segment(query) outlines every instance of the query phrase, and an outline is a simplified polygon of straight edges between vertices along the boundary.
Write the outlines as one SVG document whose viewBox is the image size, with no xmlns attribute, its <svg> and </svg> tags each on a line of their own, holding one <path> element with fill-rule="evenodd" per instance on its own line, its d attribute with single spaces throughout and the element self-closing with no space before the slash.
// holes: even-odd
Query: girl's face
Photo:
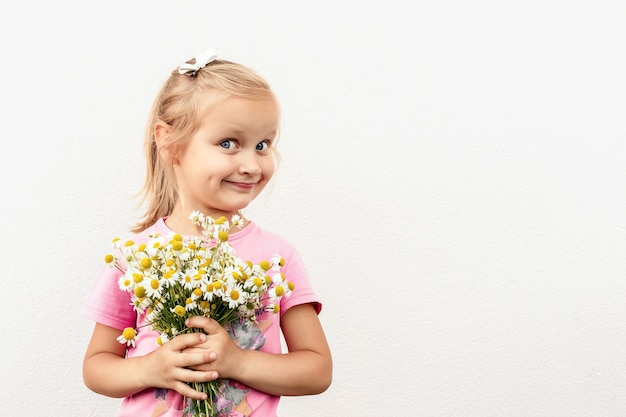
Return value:
<svg viewBox="0 0 626 417">
<path fill-rule="evenodd" d="M 178 155 L 173 164 L 180 193 L 179 200 L 180 215 L 187 216 L 194 210 L 198 210 L 205 214 L 215 218 L 223 215 L 229 218 L 250 203 L 265 187 L 274 173 L 274 157 L 272 147 L 278 131 L 279 113 L 277 104 L 273 99 L 251 100 L 231 96 L 205 115 L 197 132 L 191 137 L 187 147 Z"/>
</svg>

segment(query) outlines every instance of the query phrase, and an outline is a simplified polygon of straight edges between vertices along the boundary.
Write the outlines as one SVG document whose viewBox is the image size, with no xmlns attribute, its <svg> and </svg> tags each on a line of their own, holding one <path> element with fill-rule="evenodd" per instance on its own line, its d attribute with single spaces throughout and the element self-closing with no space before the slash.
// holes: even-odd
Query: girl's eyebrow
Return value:
<svg viewBox="0 0 626 417">
<path fill-rule="evenodd" d="M 232 127 L 234 128 L 229 128 L 225 134 L 227 136 L 231 135 L 233 136 L 237 136 L 246 137 L 246 129 L 236 128 Z M 258 140 L 269 140 L 267 139 L 273 140 L 276 138 L 277 134 L 277 129 L 274 129 L 263 134 L 263 138 Z"/>
</svg>

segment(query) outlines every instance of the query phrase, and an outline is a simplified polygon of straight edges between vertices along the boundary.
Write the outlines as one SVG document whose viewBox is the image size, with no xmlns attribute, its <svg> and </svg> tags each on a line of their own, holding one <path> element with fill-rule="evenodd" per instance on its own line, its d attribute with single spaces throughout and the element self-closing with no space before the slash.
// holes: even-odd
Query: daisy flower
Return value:
<svg viewBox="0 0 626 417">
<path fill-rule="evenodd" d="M 246 303 L 245 291 L 244 293 L 243 288 L 240 283 L 236 283 L 230 286 L 225 290 L 224 289 L 224 294 L 223 299 L 227 302 L 230 309 L 236 309 L 241 305 Z"/>
<path fill-rule="evenodd" d="M 162 345 L 169 341 L 168 337 L 166 332 L 161 332 L 161 333 L 157 339 L 156 342 L 158 345 Z"/>
<path fill-rule="evenodd" d="M 205 219 L 205 218 L 204 214 L 198 211 L 192 211 L 189 217 L 189 218 L 195 226 L 196 225 L 200 225 L 204 223 Z"/>
<path fill-rule="evenodd" d="M 156 298 L 160 298 L 163 287 L 162 279 L 161 281 L 155 274 L 149 280 L 149 281 L 145 287 L 147 296 L 153 299 Z"/>
<path fill-rule="evenodd" d="M 244 224 L 244 220 L 238 215 L 236 214 L 231 217 L 231 222 L 233 227 L 236 227 L 241 228 Z"/>
<path fill-rule="evenodd" d="M 122 240 L 119 238 L 114 238 L 111 243 L 112 243 L 113 248 L 120 250 L 123 245 L 123 243 Z"/>
<path fill-rule="evenodd" d="M 190 296 L 194 301 L 199 299 L 203 297 L 204 293 L 204 291 L 199 287 L 200 288 L 195 288 L 192 292 Z"/>
<path fill-rule="evenodd" d="M 280 311 L 280 305 L 277 303 L 272 303 L 268 304 L 265 310 L 274 314 L 278 314 Z"/>
<path fill-rule="evenodd" d="M 191 291 L 195 288 L 199 287 L 202 283 L 201 276 L 196 269 L 189 269 L 181 274 L 181 281 L 185 289 Z"/>
<path fill-rule="evenodd" d="M 168 288 L 174 285 L 176 281 L 178 276 L 177 271 L 176 269 L 166 269 L 163 273 L 161 280 L 162 285 L 166 288 Z"/>
<path fill-rule="evenodd" d="M 189 312 L 199 307 L 196 301 L 193 297 L 187 297 L 185 301 L 185 309 L 188 313 Z"/>
<path fill-rule="evenodd" d="M 118 337 L 117 336 L 117 341 L 122 344 L 127 344 L 125 345 L 129 346 L 135 347 L 135 338 L 137 334 L 136 330 L 134 328 L 128 327 L 123 330 L 122 334 Z"/>
<path fill-rule="evenodd" d="M 157 301 L 157 302 L 153 303 L 146 311 L 146 317 L 149 322 L 153 322 L 162 316 L 163 305 L 162 303 Z"/>
<path fill-rule="evenodd" d="M 130 291 L 133 289 L 134 283 L 133 279 L 128 275 L 130 274 L 122 274 L 118 280 L 118 285 L 121 290 L 126 291 Z"/>
<path fill-rule="evenodd" d="M 285 263 L 285 259 L 278 254 L 275 254 L 271 259 L 272 266 L 274 270 L 278 270 L 283 267 Z"/>
<path fill-rule="evenodd" d="M 149 308 L 152 304 L 152 300 L 146 297 L 139 297 L 135 296 L 132 303 L 135 311 L 139 313 L 144 313 L 148 307 Z"/>
<path fill-rule="evenodd" d="M 279 299 L 284 295 L 285 291 L 285 287 L 282 285 L 274 285 L 269 291 L 269 295 L 271 299 Z"/>
<path fill-rule="evenodd" d="M 249 291 L 254 293 L 262 291 L 267 287 L 265 281 L 260 274 L 253 274 L 248 276 L 246 280 L 243 285 L 245 289 Z"/>
<path fill-rule="evenodd" d="M 213 300 L 214 293 L 215 287 L 214 289 L 214 285 L 211 281 L 205 285 L 203 293 L 203 298 L 209 302 Z"/>
</svg>

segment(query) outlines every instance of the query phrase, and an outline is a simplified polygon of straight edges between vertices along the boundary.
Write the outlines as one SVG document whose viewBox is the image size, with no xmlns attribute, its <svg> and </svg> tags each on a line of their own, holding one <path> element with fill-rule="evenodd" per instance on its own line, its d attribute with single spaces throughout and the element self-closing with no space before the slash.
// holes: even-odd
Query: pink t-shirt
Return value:
<svg viewBox="0 0 626 417">
<path fill-rule="evenodd" d="M 259 318 L 259 324 L 237 330 L 246 332 L 245 337 L 238 337 L 238 343 L 243 347 L 277 354 L 281 353 L 280 318 L 290 307 L 312 302 L 319 314 L 321 310 L 321 303 L 314 292 L 302 261 L 295 248 L 282 237 L 264 230 L 251 221 L 246 227 L 229 235 L 229 241 L 239 257 L 257 264 L 263 260 L 269 260 L 277 253 L 285 259 L 285 264 L 282 270 L 286 277 L 296 285 L 291 295 L 281 299 L 280 316 L 268 314 Z M 146 322 L 143 316 L 138 318 L 130 303 L 130 294 L 120 289 L 118 285 L 119 270 L 104 265 L 97 278 L 83 308 L 84 316 L 99 323 L 121 330 L 127 327 L 137 327 L 136 345 L 127 349 L 127 357 L 135 357 L 144 355 L 158 348 L 156 340 L 159 335 L 148 326 L 139 327 Z M 183 396 L 174 391 L 156 388 L 143 391 L 123 399 L 118 417 L 139 417 L 143 416 L 180 417 L 184 406 Z M 254 416 L 271 417 L 275 416 L 280 397 L 264 393 L 250 388 L 236 381 L 229 381 L 224 398 L 220 399 L 220 404 L 225 404 L 233 410 L 232 416 Z M 166 225 L 163 218 L 150 227 L 132 238 L 138 243 L 149 242 L 148 235 L 156 233 L 167 236 L 174 233 Z"/>
</svg>

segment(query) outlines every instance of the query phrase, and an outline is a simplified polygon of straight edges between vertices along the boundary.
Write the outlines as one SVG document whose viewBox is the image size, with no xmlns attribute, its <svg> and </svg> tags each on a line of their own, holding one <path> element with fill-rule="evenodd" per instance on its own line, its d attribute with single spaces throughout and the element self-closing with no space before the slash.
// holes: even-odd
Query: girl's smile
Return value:
<svg viewBox="0 0 626 417">
<path fill-rule="evenodd" d="M 239 189 L 242 191 L 248 191 L 253 190 L 257 183 L 256 182 L 250 183 L 245 182 L 225 181 L 225 183 L 226 183 L 237 189 Z"/>
</svg>

